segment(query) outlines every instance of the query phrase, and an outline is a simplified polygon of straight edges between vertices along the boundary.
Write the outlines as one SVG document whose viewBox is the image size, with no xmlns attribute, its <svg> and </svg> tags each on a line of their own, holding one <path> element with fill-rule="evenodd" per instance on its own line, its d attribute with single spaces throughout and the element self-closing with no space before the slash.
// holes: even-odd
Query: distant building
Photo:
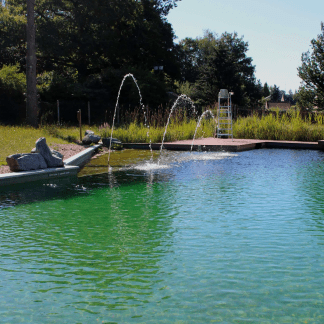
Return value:
<svg viewBox="0 0 324 324">
<path fill-rule="evenodd" d="M 279 108 L 282 111 L 286 111 L 290 109 L 291 107 L 291 106 L 290 102 L 266 102 L 266 110 L 271 109 Z"/>
<path fill-rule="evenodd" d="M 279 108 L 280 111 L 286 111 L 290 109 L 291 107 L 291 103 L 289 102 L 285 102 L 284 99 L 284 94 L 283 92 L 282 97 L 280 102 L 272 102 L 266 101 L 265 108 L 266 110 Z"/>
</svg>

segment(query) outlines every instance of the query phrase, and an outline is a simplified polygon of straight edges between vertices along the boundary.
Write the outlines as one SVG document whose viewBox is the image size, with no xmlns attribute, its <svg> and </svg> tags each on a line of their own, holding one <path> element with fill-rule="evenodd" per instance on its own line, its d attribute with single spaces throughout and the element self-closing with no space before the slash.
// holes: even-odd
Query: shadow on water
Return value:
<svg viewBox="0 0 324 324">
<path fill-rule="evenodd" d="M 33 316 L 35 323 L 49 323 L 54 316 L 58 322 L 74 315 L 81 322 L 80 313 L 91 315 L 105 313 L 107 318 L 107 310 L 126 310 L 131 308 L 133 313 L 136 307 L 147 303 L 159 281 L 156 275 L 160 270 L 159 262 L 161 257 L 166 254 L 173 231 L 171 227 L 173 216 L 175 212 L 167 202 L 170 198 L 163 186 L 148 186 L 145 178 L 137 172 L 133 177 L 128 176 L 127 185 L 116 187 L 116 183 L 120 184 L 125 176 L 117 173 L 110 178 L 99 176 L 86 177 L 75 184 L 65 184 L 65 191 L 61 187 L 55 199 L 40 202 L 33 199 L 32 204 L 18 206 L 5 210 L 0 218 L 1 228 L 0 253 L 2 264 L 0 271 L 2 279 L 9 283 L 3 290 L 6 296 L 12 291 L 12 296 L 25 312 L 25 317 Z M 19 312 L 10 301 L 0 297 L 1 311 L 3 315 L 18 316 Z M 40 308 L 49 311 L 47 302 L 50 298 L 52 306 L 51 314 L 43 316 Z M 79 194 L 68 195 L 70 188 L 77 185 Z M 18 276 L 20 279 L 18 285 L 23 284 L 24 295 L 16 284 Z M 43 191 L 32 191 L 38 195 Z M 166 297 L 163 292 L 159 298 Z M 81 191 L 88 193 L 80 196 Z M 100 182 L 102 187 L 96 186 Z"/>
<path fill-rule="evenodd" d="M 98 158 L 92 159 L 80 172 L 77 177 L 57 179 L 52 179 L 46 182 L 42 180 L 29 183 L 12 185 L 5 187 L 0 187 L 0 209 L 7 207 L 14 206 L 18 204 L 26 204 L 41 201 L 55 199 L 66 199 L 70 197 L 81 195 L 88 195 L 93 190 L 106 186 L 112 188 L 116 186 L 121 186 L 139 183 L 152 183 L 152 175 L 146 172 L 137 170 L 127 171 L 123 170 L 119 171 L 121 167 L 125 167 L 140 163 L 143 163 L 151 157 L 150 151 L 146 150 L 125 150 L 121 151 L 115 151 L 111 156 L 111 163 L 114 168 L 114 172 L 108 175 L 107 154 L 102 155 Z M 158 179 L 160 175 L 155 175 L 153 178 L 161 182 L 164 179 Z M 162 178 L 166 177 L 163 174 Z"/>
<path fill-rule="evenodd" d="M 154 174 L 139 170 L 128 170 L 116 171 L 109 174 L 106 169 L 106 173 L 102 173 L 80 177 L 81 178 L 70 178 L 55 180 L 51 179 L 49 182 L 37 181 L 26 184 L 19 184 L 4 188 L 0 188 L 0 209 L 21 204 L 26 204 L 55 199 L 66 199 L 82 195 L 89 195 L 94 190 L 105 187 L 112 188 L 120 186 L 129 186 L 143 183 L 149 185 L 155 182 L 166 181 L 170 175 L 166 174 Z"/>
<path fill-rule="evenodd" d="M 221 172 L 222 168 L 222 160 L 236 156 L 235 154 L 220 152 L 199 153 L 195 152 L 166 152 L 158 163 L 150 161 L 151 153 L 147 150 L 126 150 L 114 152 L 111 156 L 111 164 L 113 167 L 113 172 L 108 172 L 107 161 L 107 154 L 91 160 L 81 171 L 78 177 L 64 178 L 55 180 L 54 178 L 47 182 L 41 181 L 37 181 L 29 183 L 13 185 L 9 187 L 0 187 L 0 209 L 17 205 L 56 199 L 66 199 L 80 195 L 85 196 L 90 194 L 94 191 L 105 187 L 110 188 L 128 186 L 139 184 L 153 185 L 155 183 L 166 182 L 171 180 L 188 179 L 193 178 L 198 171 L 200 177 L 203 175 L 208 176 L 213 173 Z M 216 161 L 220 162 L 219 170 L 214 170 L 210 173 L 208 161 Z M 159 157 L 159 152 L 154 152 L 155 158 Z"/>
</svg>

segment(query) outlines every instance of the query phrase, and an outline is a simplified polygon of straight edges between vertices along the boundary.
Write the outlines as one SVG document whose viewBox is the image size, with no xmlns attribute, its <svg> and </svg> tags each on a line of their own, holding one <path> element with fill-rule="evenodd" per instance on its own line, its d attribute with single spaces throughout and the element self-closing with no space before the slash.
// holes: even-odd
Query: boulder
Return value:
<svg viewBox="0 0 324 324">
<path fill-rule="evenodd" d="M 97 145 L 101 138 L 99 135 L 95 135 L 89 134 L 85 136 L 84 137 L 82 140 L 82 144 L 87 145 L 89 145 L 93 143 Z"/>
<path fill-rule="evenodd" d="M 118 149 L 122 149 L 123 147 L 122 142 L 119 140 L 115 138 L 112 138 L 112 140 L 109 136 L 109 138 L 102 138 L 103 147 L 104 146 L 109 148 L 110 146 L 110 139 L 111 141 L 111 148 Z"/>
<path fill-rule="evenodd" d="M 90 130 L 86 130 L 85 132 L 85 136 L 88 135 L 95 135 L 95 133 L 94 132 Z"/>
<path fill-rule="evenodd" d="M 89 135 L 87 135 L 83 137 L 82 142 L 83 145 L 88 145 L 92 144 L 92 140 L 90 139 Z"/>
<path fill-rule="evenodd" d="M 63 160 L 64 156 L 64 155 L 57 151 L 52 149 L 50 149 L 51 152 L 53 156 L 55 156 Z"/>
<path fill-rule="evenodd" d="M 64 166 L 63 159 L 56 156 L 52 155 L 51 151 L 47 145 L 46 143 L 46 139 L 43 137 L 41 138 L 39 138 L 36 142 L 36 151 L 43 156 L 44 159 L 47 165 L 47 167 L 51 168 L 52 167 L 62 167 Z"/>
<path fill-rule="evenodd" d="M 59 158 L 63 159 L 64 157 L 64 155 L 59 152 L 55 150 L 50 148 L 50 150 L 53 156 L 59 157 Z M 39 152 L 38 152 L 36 148 L 33 148 L 31 151 L 31 153 L 41 153 Z"/>
<path fill-rule="evenodd" d="M 38 153 L 27 153 L 25 154 L 15 154 L 7 157 L 6 160 L 9 167 L 11 171 L 17 172 L 18 171 L 27 171 L 47 168 L 47 165 L 42 155 Z"/>
</svg>

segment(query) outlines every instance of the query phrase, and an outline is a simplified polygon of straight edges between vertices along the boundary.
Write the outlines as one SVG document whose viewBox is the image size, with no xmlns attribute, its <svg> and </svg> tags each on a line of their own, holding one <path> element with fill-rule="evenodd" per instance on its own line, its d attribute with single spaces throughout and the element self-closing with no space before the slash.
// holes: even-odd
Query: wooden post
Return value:
<svg viewBox="0 0 324 324">
<path fill-rule="evenodd" d="M 90 127 L 90 101 L 88 101 L 88 123 Z"/>
<path fill-rule="evenodd" d="M 79 122 L 80 134 L 80 141 L 82 141 L 82 132 L 81 117 L 81 109 L 79 109 L 79 111 L 77 113 L 77 118 Z"/>
<path fill-rule="evenodd" d="M 58 120 L 58 124 L 60 124 L 60 111 L 59 104 L 59 100 L 57 100 L 57 112 Z"/>
<path fill-rule="evenodd" d="M 29 125 L 36 128 L 38 125 L 37 117 L 38 115 L 38 109 L 36 81 L 36 65 L 37 61 L 36 56 L 36 27 L 34 21 L 34 8 L 35 0 L 27 0 L 27 43 L 26 66 L 26 72 L 27 92 L 26 109 L 27 113 L 26 120 Z"/>
</svg>

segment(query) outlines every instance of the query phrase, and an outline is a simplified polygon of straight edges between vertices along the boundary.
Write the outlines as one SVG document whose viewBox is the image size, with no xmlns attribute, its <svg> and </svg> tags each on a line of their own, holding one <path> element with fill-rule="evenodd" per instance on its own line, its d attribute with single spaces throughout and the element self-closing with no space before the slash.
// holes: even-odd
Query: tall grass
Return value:
<svg viewBox="0 0 324 324">
<path fill-rule="evenodd" d="M 279 140 L 302 141 L 306 141 L 315 142 L 324 138 L 324 133 L 323 116 L 320 114 L 311 115 L 310 113 L 307 117 L 302 117 L 298 111 L 291 111 L 281 115 L 278 111 L 274 114 L 270 114 L 266 116 L 259 117 L 255 115 L 251 117 L 242 118 L 238 118 L 233 125 L 233 134 L 235 138 L 263 139 L 266 140 Z"/>
<path fill-rule="evenodd" d="M 235 138 L 242 138 L 272 140 L 313 141 L 324 139 L 324 119 L 322 114 L 309 115 L 303 118 L 298 111 L 291 111 L 286 114 L 279 114 L 279 112 L 261 117 L 255 116 L 244 118 L 238 118 L 233 125 L 233 134 Z M 80 131 L 78 127 L 70 127 L 53 125 L 46 126 L 36 129 L 25 126 L 0 126 L 0 137 L 2 141 L 0 152 L 0 165 L 6 164 L 6 157 L 12 154 L 29 152 L 35 145 L 36 140 L 41 137 L 46 137 L 48 145 L 55 148 L 55 144 L 65 144 L 73 142 L 78 142 L 80 138 Z M 127 126 L 117 127 L 114 130 L 113 136 L 125 143 L 147 143 L 151 140 L 152 143 L 161 143 L 163 138 L 165 127 L 157 125 L 147 128 L 142 123 L 134 121 Z M 192 139 L 194 135 L 197 124 L 196 119 L 180 118 L 176 118 L 172 118 L 166 133 L 165 141 L 172 141 Z M 196 135 L 196 138 L 207 137 L 213 137 L 215 130 L 215 123 L 213 119 L 203 119 Z M 107 123 L 100 127 L 84 125 L 82 127 L 82 137 L 86 129 L 90 129 L 102 137 L 111 137 L 111 129 Z"/>
<path fill-rule="evenodd" d="M 113 136 L 126 143 L 148 143 L 150 140 L 154 143 L 162 143 L 163 135 L 165 131 L 165 127 L 159 127 L 159 126 L 147 128 L 142 124 L 138 124 L 134 122 L 127 127 L 116 128 L 113 132 Z M 174 121 L 169 124 L 165 137 L 165 141 L 173 141 L 191 139 L 193 138 L 197 124 L 196 120 L 191 120 L 187 121 L 181 121 L 183 122 Z M 210 137 L 214 135 L 215 129 L 215 122 L 212 120 L 203 120 L 197 132 L 196 137 Z M 100 133 L 101 137 L 111 137 L 111 129 L 108 127 L 104 128 L 101 128 Z"/>
</svg>

